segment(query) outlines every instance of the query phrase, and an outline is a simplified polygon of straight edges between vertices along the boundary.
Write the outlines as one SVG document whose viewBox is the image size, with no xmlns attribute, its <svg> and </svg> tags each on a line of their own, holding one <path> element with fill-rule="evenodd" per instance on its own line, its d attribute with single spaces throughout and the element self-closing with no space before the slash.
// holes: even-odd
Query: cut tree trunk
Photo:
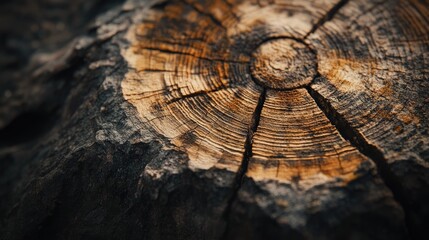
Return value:
<svg viewBox="0 0 429 240">
<path fill-rule="evenodd" d="M 1 49 L 2 79 L 0 83 L 1 237 L 5 239 L 424 239 L 429 224 L 429 2 L 414 0 L 303 1 L 299 0 L 208 0 L 130 1 L 107 4 L 94 1 L 76 2 L 74 9 L 61 1 L 50 1 L 18 6 L 12 3 L 6 6 L 2 28 L 7 44 Z M 13 9 L 32 17 L 17 20 L 18 25 L 26 26 L 36 19 L 42 26 L 61 25 L 53 33 L 37 38 L 25 31 L 17 32 L 14 26 L 5 26 L 4 22 L 16 19 Z M 39 12 L 72 18 L 50 18 Z M 33 45 L 24 44 L 33 39 Z"/>
</svg>

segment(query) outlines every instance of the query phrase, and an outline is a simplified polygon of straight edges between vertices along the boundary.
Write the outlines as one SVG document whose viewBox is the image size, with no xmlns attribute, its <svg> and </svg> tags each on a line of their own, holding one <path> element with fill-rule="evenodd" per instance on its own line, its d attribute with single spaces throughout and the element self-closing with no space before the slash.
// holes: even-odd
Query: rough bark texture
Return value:
<svg viewBox="0 0 429 240">
<path fill-rule="evenodd" d="M 1 4 L 0 91 L 0 239 L 423 239 L 429 224 L 429 2 L 413 0 L 304 1 L 300 0 L 266 1 L 225 0 L 116 1 L 21 1 Z"/>
</svg>

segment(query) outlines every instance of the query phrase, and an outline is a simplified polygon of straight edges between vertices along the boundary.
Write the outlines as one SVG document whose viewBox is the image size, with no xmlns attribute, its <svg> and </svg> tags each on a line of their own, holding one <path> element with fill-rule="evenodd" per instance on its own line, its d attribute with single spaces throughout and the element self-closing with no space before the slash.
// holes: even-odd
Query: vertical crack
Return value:
<svg viewBox="0 0 429 240">
<path fill-rule="evenodd" d="M 350 142 L 352 146 L 356 148 L 364 155 L 375 163 L 378 174 L 382 179 L 386 186 L 389 188 L 398 204 L 402 207 L 405 215 L 405 224 L 411 239 L 416 239 L 415 230 L 410 218 L 410 214 L 412 207 L 412 203 L 407 199 L 405 190 L 400 181 L 390 169 L 386 159 L 381 151 L 375 146 L 369 143 L 361 133 L 356 129 L 332 106 L 330 102 L 315 90 L 310 87 L 306 87 L 307 90 L 319 107 L 329 120 L 336 128 L 343 138 Z"/>
<path fill-rule="evenodd" d="M 263 88 L 258 100 L 258 103 L 253 113 L 251 121 L 249 125 L 244 146 L 244 151 L 242 160 L 239 168 L 236 175 L 233 187 L 233 192 L 229 200 L 226 208 L 223 215 L 226 220 L 227 224 L 225 230 L 221 239 L 225 239 L 229 231 L 230 223 L 230 216 L 233 204 L 237 197 L 239 189 L 241 188 L 244 177 L 247 171 L 250 159 L 253 155 L 252 151 L 253 139 L 254 135 L 257 130 L 260 120 L 261 113 L 265 102 L 267 89 Z"/>
<path fill-rule="evenodd" d="M 333 6 L 317 23 L 313 25 L 312 29 L 305 35 L 303 39 L 306 39 L 309 35 L 313 33 L 321 26 L 325 23 L 331 20 L 341 8 L 345 6 L 349 1 L 350 0 L 341 0 Z"/>
</svg>

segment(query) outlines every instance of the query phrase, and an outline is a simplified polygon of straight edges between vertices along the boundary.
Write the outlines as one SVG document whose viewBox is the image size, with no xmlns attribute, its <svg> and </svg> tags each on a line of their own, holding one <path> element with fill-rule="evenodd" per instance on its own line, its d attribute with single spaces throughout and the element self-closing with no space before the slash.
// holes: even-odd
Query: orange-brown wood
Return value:
<svg viewBox="0 0 429 240">
<path fill-rule="evenodd" d="M 211 1 L 202 2 L 184 1 L 173 1 L 161 11 L 154 10 L 139 24 L 129 31 L 128 37 L 133 46 L 123 53 L 132 68 L 122 85 L 125 98 L 136 107 L 144 123 L 158 133 L 168 138 L 179 149 L 185 150 L 190 158 L 190 167 L 194 169 L 224 168 L 233 171 L 238 171 L 246 148 L 246 137 L 252 124 L 253 113 L 263 88 L 269 87 L 280 91 L 268 91 L 267 102 L 262 111 L 261 130 L 255 133 L 254 156 L 251 160 L 248 176 L 258 179 L 274 179 L 282 181 L 290 181 L 302 178 L 315 180 L 319 183 L 345 175 L 349 179 L 358 168 L 361 161 L 368 161 L 339 135 L 305 90 L 287 91 L 283 90 L 307 86 L 316 75 L 317 61 L 315 52 L 300 40 L 291 38 L 305 35 L 311 28 L 321 9 L 330 7 L 336 2 L 326 3 L 318 8 L 316 3 L 298 1 L 263 5 L 246 1 L 239 2 Z M 300 124 L 298 120 L 309 121 L 301 123 L 309 129 L 291 129 L 291 133 L 280 127 L 292 124 Z M 354 152 L 352 157 L 343 157 L 349 152 Z M 345 172 L 341 165 L 341 160 L 347 166 Z M 293 18 L 292 25 L 288 24 L 288 18 Z M 307 134 L 306 141 L 298 138 Z M 299 154 L 302 149 L 308 153 Z M 288 9 L 288 14 L 284 14 L 284 9 Z M 268 121 L 276 118 L 275 122 Z"/>
<path fill-rule="evenodd" d="M 334 187 L 350 188 L 355 182 L 366 181 L 368 195 L 377 194 L 388 202 L 394 199 L 405 209 L 407 225 L 413 219 L 412 198 L 426 199 L 418 194 L 414 197 L 408 197 L 408 187 L 397 164 L 403 160 L 421 174 L 427 174 L 428 126 L 423 119 L 429 111 L 421 99 L 429 96 L 421 89 L 427 86 L 428 23 L 424 16 L 428 11 L 427 4 L 411 1 L 238 1 L 225 0 L 201 1 L 169 1 L 160 8 L 150 9 L 126 34 L 131 46 L 122 53 L 130 68 L 122 84 L 124 98 L 135 106 L 144 126 L 165 137 L 178 149 L 189 155 L 189 167 L 195 171 L 211 169 L 224 169 L 236 173 L 235 188 L 239 192 L 230 200 L 247 202 L 256 190 L 240 189 L 242 183 L 255 182 L 255 188 L 268 192 L 268 196 L 255 194 L 255 199 L 265 198 L 281 210 L 272 212 L 258 200 L 254 203 L 274 216 L 282 216 L 282 212 L 290 213 L 284 201 L 292 195 L 279 190 L 291 186 L 305 198 L 305 193 L 320 187 L 329 191 Z M 304 201 L 305 207 L 291 207 L 305 210 L 309 203 Z M 279 217 L 278 222 L 289 222 Z"/>
</svg>

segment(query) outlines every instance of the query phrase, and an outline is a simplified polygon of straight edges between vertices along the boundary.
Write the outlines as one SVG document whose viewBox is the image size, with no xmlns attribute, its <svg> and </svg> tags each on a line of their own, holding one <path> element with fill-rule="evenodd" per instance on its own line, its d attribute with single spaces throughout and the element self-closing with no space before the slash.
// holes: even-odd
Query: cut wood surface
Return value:
<svg viewBox="0 0 429 240">
<path fill-rule="evenodd" d="M 34 57 L 25 70 L 34 76 L 28 80 L 21 80 L 22 90 L 35 82 L 42 88 L 57 79 L 72 79 L 58 122 L 41 144 L 31 143 L 0 149 L 0 158 L 19 159 L 20 172 L 11 166 L 1 183 L 15 182 L 10 192 L 4 191 L 5 203 L 1 205 L 2 227 L 8 239 L 40 238 L 189 239 L 423 239 L 429 223 L 429 2 L 414 0 L 326 0 L 322 1 L 280 0 L 172 0 L 168 1 L 127 1 L 97 18 L 89 33 L 44 57 Z M 0 110 L 26 105 L 30 98 L 21 97 Z M 28 145 L 33 148 L 17 154 Z M 9 118 L 0 119 L 0 123 L 7 123 Z"/>
<path fill-rule="evenodd" d="M 194 2 L 174 1 L 163 6 L 162 11 L 153 9 L 143 21 L 128 33 L 132 46 L 124 54 L 132 68 L 122 85 L 125 98 L 135 105 L 144 123 L 172 141 L 179 148 L 185 150 L 190 158 L 190 167 L 195 169 L 224 168 L 235 172 L 249 161 L 248 157 L 255 156 L 250 162 L 250 176 L 262 179 L 285 180 L 291 182 L 292 178 L 298 181 L 302 177 L 324 182 L 355 171 L 364 158 L 343 139 L 304 88 L 316 77 L 317 60 L 314 50 L 294 36 L 287 24 L 267 30 L 271 23 L 258 27 L 259 21 L 270 15 L 264 11 L 281 12 L 283 5 L 269 5 L 247 17 L 243 23 L 235 12 L 241 12 L 245 15 L 249 14 L 251 6 L 248 1 L 234 3 L 230 6 L 221 1 Z M 305 25 L 311 15 L 293 20 L 310 31 L 312 24 Z M 345 165 L 349 164 L 346 159 L 354 163 L 355 168 L 341 173 L 342 157 Z M 297 11 L 310 11 L 296 2 Z M 261 129 L 257 131 L 259 118 L 262 118 Z M 247 150 L 252 144 L 255 150 L 251 152 Z"/>
</svg>

